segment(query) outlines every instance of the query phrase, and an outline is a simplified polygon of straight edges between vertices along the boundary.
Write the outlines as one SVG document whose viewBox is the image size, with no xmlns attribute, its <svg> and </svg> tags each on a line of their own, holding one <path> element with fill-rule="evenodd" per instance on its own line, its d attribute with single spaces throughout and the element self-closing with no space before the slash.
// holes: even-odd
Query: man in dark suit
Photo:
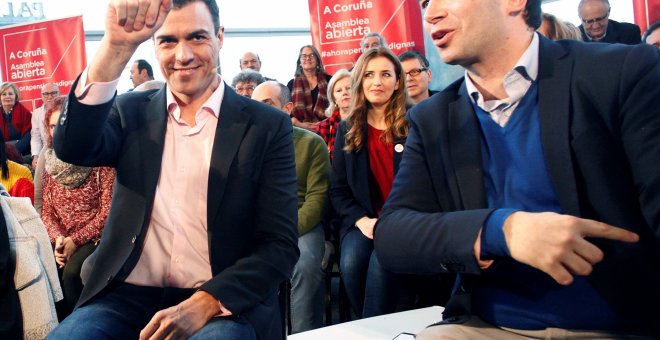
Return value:
<svg viewBox="0 0 660 340">
<path fill-rule="evenodd" d="M 108 8 L 106 31 L 95 59 L 78 80 L 62 113 L 53 141 L 59 158 L 68 162 L 90 166 L 115 166 L 117 175 L 111 209 L 99 247 L 89 260 L 85 286 L 76 310 L 50 335 L 52 339 L 127 338 L 159 339 L 163 338 L 270 339 L 281 337 L 280 318 L 276 295 L 279 283 L 289 279 L 298 257 L 296 178 L 290 119 L 281 112 L 238 95 L 226 85 L 216 71 L 223 39 L 216 0 L 195 0 L 138 2 L 126 0 L 115 0 Z M 116 84 L 125 66 L 139 45 L 152 37 L 161 70 L 168 84 L 161 90 L 133 92 L 114 98 Z"/>
<path fill-rule="evenodd" d="M 609 16 L 611 8 L 608 0 L 581 0 L 578 6 L 578 14 L 581 19 L 582 23 L 579 27 L 582 34 L 583 41 L 589 42 L 619 43 L 632 45 L 640 43 L 641 39 L 641 29 L 636 25 L 628 23 L 622 23 L 609 19 Z"/>
<path fill-rule="evenodd" d="M 410 130 L 399 172 L 374 234 L 377 256 L 385 268 L 402 273 L 432 274 L 450 272 L 459 274 L 452 297 L 445 308 L 443 324 L 426 329 L 419 337 L 485 338 L 558 337 L 619 338 L 628 334 L 658 336 L 657 309 L 660 304 L 660 228 L 660 105 L 660 54 L 649 46 L 593 45 L 570 41 L 552 42 L 534 33 L 540 22 L 540 0 L 515 1 L 495 0 L 456 2 L 424 1 L 426 25 L 444 61 L 465 67 L 466 76 L 438 94 L 414 106 L 409 113 Z"/>
</svg>

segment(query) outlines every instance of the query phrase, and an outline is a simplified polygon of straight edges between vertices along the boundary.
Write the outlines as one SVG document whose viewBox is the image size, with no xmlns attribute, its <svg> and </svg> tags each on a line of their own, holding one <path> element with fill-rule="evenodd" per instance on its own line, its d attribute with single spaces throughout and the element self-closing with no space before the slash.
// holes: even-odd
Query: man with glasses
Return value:
<svg viewBox="0 0 660 340">
<path fill-rule="evenodd" d="M 582 23 L 579 27 L 584 41 L 589 42 L 620 43 L 632 45 L 640 43 L 641 32 L 639 27 L 633 24 L 627 23 L 622 23 L 609 19 L 610 9 L 610 5 L 608 0 L 581 0 L 578 6 L 578 14 L 581 19 Z"/>
<path fill-rule="evenodd" d="M 264 78 L 260 73 L 249 68 L 242 71 L 233 78 L 232 82 L 232 86 L 237 93 L 247 98 L 251 98 L 253 92 L 256 86 L 264 82 Z"/>
<path fill-rule="evenodd" d="M 45 113 L 54 106 L 55 100 L 61 95 L 58 86 L 53 83 L 46 83 L 41 90 L 43 105 L 33 111 L 31 119 L 32 130 L 31 131 L 31 138 L 30 142 L 32 159 L 32 166 L 35 170 L 38 159 L 38 157 L 48 137 L 48 131 L 45 131 L 44 122 Z"/>
<path fill-rule="evenodd" d="M 407 51 L 398 56 L 406 75 L 406 87 L 410 98 L 415 104 L 429 97 L 436 92 L 429 89 L 429 85 L 432 80 L 432 72 L 429 67 L 429 61 L 422 55 L 415 51 Z"/>
</svg>

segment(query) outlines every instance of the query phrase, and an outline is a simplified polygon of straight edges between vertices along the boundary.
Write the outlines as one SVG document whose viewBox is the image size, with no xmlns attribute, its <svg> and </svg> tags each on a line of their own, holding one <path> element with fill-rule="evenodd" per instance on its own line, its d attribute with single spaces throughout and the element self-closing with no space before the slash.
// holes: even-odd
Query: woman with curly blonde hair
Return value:
<svg viewBox="0 0 660 340">
<path fill-rule="evenodd" d="M 351 87 L 351 112 L 347 119 L 340 122 L 334 146 L 330 194 L 331 199 L 340 221 L 340 272 L 351 304 L 358 317 L 368 317 L 393 312 L 396 306 L 394 277 L 382 268 L 373 254 L 373 230 L 383 205 L 389 194 L 402 154 L 408 127 L 405 117 L 407 98 L 404 71 L 397 57 L 386 47 L 368 49 L 358 60 L 352 72 Z"/>
</svg>

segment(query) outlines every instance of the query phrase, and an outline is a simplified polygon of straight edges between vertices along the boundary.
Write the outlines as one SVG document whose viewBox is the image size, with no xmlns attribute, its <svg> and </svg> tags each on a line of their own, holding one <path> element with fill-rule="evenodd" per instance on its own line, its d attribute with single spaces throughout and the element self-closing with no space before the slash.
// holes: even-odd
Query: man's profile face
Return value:
<svg viewBox="0 0 660 340">
<path fill-rule="evenodd" d="M 404 71 L 406 75 L 405 82 L 409 96 L 414 98 L 424 93 L 428 93 L 428 86 L 431 79 L 430 76 L 430 71 L 416 58 L 411 58 L 401 62 Z"/>
<path fill-rule="evenodd" d="M 363 49 L 365 51 L 369 49 L 379 47 L 381 44 L 379 38 L 375 36 L 371 36 L 364 40 Z"/>
<path fill-rule="evenodd" d="M 279 86 L 273 84 L 267 83 L 263 83 L 256 88 L 252 94 L 252 99 L 259 101 L 271 106 L 280 110 L 284 110 L 283 105 L 280 100 L 279 96 L 280 92 Z"/>
<path fill-rule="evenodd" d="M 175 96 L 183 96 L 193 98 L 197 98 L 210 95 L 217 86 L 218 82 L 217 71 L 219 50 L 222 46 L 223 38 L 223 31 L 222 27 L 216 35 L 214 26 L 209 9 L 203 2 L 197 1 L 185 5 L 181 8 L 173 8 L 160 29 L 154 35 L 156 54 L 162 72 L 169 87 Z"/>
<path fill-rule="evenodd" d="M 137 63 L 133 63 L 130 70 L 130 78 L 132 82 L 134 87 L 136 87 L 141 84 L 146 80 L 142 79 L 144 78 L 140 73 Z"/>
<path fill-rule="evenodd" d="M 240 66 L 241 70 L 250 69 L 252 69 L 260 73 L 261 63 L 259 59 L 255 54 L 249 52 L 245 54 L 244 55 L 240 61 Z"/>
<path fill-rule="evenodd" d="M 486 56 L 495 53 L 495 49 L 506 43 L 506 20 L 504 0 L 481 0 L 459 1 L 431 0 L 420 0 L 420 4 L 425 11 L 423 16 L 425 30 L 429 32 L 441 57 L 445 63 L 466 66 L 474 63 Z"/>
<path fill-rule="evenodd" d="M 593 39 L 601 39 L 606 33 L 609 21 L 608 19 L 609 15 L 609 8 L 601 1 L 590 1 L 583 4 L 579 9 L 579 15 L 586 33 Z"/>
</svg>

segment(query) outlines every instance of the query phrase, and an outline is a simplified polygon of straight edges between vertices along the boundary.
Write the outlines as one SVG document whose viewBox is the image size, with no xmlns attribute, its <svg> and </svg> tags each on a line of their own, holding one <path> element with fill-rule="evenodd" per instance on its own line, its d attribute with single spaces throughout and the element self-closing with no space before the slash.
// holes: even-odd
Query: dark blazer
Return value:
<svg viewBox="0 0 660 340">
<path fill-rule="evenodd" d="M 280 322 L 276 294 L 279 283 L 289 278 L 299 255 L 297 244 L 297 204 L 294 154 L 291 123 L 286 115 L 266 105 L 238 95 L 226 84 L 212 152 L 208 189 L 208 242 L 213 278 L 200 287 L 214 296 L 236 315 L 243 315 L 252 323 L 261 339 L 280 338 Z M 83 305 L 114 281 L 123 281 L 137 263 L 151 215 L 156 187 L 160 173 L 167 117 L 166 87 L 158 91 L 132 92 L 117 97 L 106 104 L 90 106 L 79 103 L 72 91 L 64 108 L 54 138 L 55 152 L 64 161 L 87 166 L 113 166 L 117 172 L 111 207 L 99 247 L 91 257 L 91 272 L 77 305 Z"/>
<path fill-rule="evenodd" d="M 368 149 L 366 145 L 357 152 L 348 153 L 343 150 L 345 145 L 345 136 L 350 128 L 347 121 L 340 121 L 338 128 L 333 153 L 331 183 L 329 193 L 332 204 L 341 221 L 339 233 L 341 239 L 355 224 L 358 219 L 364 216 L 371 218 L 379 218 L 371 200 L 370 181 L 371 176 Z M 403 152 L 398 152 L 394 150 L 394 174 L 398 171 Z M 403 146 L 406 138 L 401 139 L 395 139 L 394 144 Z M 367 125 L 363 129 L 363 141 L 367 140 Z"/>
<path fill-rule="evenodd" d="M 622 23 L 609 19 L 605 37 L 598 42 L 609 43 L 619 43 L 631 45 L 638 44 L 641 42 L 641 30 L 637 25 L 629 23 Z M 583 41 L 588 42 L 592 42 L 587 36 L 585 31 L 584 24 L 579 26 L 581 32 Z"/>
<path fill-rule="evenodd" d="M 604 260 L 596 266 L 587 279 L 624 319 L 623 331 L 658 332 L 657 312 L 660 301 L 660 127 L 660 52 L 655 48 L 639 45 L 587 44 L 571 41 L 552 42 L 541 37 L 538 81 L 541 137 L 546 164 L 563 213 L 596 220 L 625 228 L 639 234 L 642 240 L 632 244 L 602 239 L 591 240 L 604 252 Z M 473 247 L 479 231 L 492 210 L 488 208 L 484 189 L 479 124 L 462 79 L 431 98 L 416 105 L 409 113 L 410 130 L 403 159 L 391 193 L 375 229 L 375 247 L 382 265 L 395 272 L 425 274 L 452 272 L 459 274 L 459 280 L 444 315 L 447 322 L 460 322 L 470 315 L 470 284 L 480 279 L 481 271 L 473 255 Z"/>
</svg>

